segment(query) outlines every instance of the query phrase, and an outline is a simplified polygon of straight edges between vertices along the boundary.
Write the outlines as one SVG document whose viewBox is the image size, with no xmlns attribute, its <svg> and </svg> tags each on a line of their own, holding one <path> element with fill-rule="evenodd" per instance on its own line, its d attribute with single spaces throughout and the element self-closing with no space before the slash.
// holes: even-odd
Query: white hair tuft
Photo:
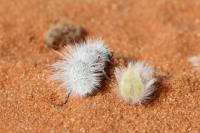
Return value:
<svg viewBox="0 0 200 133">
<path fill-rule="evenodd" d="M 193 56 L 189 58 L 188 59 L 194 68 L 195 67 L 199 67 L 200 65 L 200 56 Z"/>
<path fill-rule="evenodd" d="M 52 65 L 56 70 L 57 70 L 52 77 L 56 80 L 61 81 L 63 86 L 70 92 L 71 92 L 76 95 L 82 96 L 86 96 L 91 93 L 98 88 L 101 84 L 102 76 L 104 76 L 104 70 L 106 66 L 106 63 L 109 62 L 110 51 L 109 50 L 105 45 L 103 41 L 99 39 L 90 39 L 85 42 L 76 44 L 75 45 L 75 46 L 70 49 L 66 52 L 61 53 L 61 56 L 65 57 L 64 58 L 64 59 Z"/>
</svg>

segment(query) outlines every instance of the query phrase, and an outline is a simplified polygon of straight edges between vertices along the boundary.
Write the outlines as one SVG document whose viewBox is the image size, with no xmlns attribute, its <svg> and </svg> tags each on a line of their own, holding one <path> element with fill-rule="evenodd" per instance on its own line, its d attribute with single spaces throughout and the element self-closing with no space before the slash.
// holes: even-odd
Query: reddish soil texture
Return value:
<svg viewBox="0 0 200 133">
<path fill-rule="evenodd" d="M 124 1 L 108 0 L 8 0 L 0 0 L 0 108 L 0 132 L 63 132 L 89 132 L 93 133 L 112 132 L 147 132 L 151 133 L 158 132 L 174 133 L 189 132 L 196 133 L 200 132 L 200 73 L 197 69 L 193 69 L 191 65 L 186 59 L 191 56 L 200 54 L 200 0 L 128 0 Z M 59 56 L 51 49 L 46 47 L 44 43 L 44 34 L 50 25 L 61 18 L 66 18 L 80 25 L 86 29 L 90 36 L 102 37 L 114 53 L 114 57 L 116 62 L 123 58 L 138 60 L 143 60 L 155 67 L 157 75 L 161 79 L 157 88 L 154 100 L 145 105 L 131 106 L 124 102 L 115 92 L 114 87 L 115 80 L 112 74 L 111 81 L 106 81 L 102 89 L 93 96 L 85 98 L 80 98 L 70 97 L 69 101 L 64 104 L 66 91 L 62 90 L 57 83 L 50 81 L 48 78 L 52 71 L 48 66 L 58 60 Z"/>
</svg>

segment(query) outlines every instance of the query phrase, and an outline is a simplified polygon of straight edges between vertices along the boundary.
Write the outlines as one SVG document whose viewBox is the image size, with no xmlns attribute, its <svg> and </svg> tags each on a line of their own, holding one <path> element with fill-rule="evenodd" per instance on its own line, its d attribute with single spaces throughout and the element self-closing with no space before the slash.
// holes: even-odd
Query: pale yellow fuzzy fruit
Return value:
<svg viewBox="0 0 200 133">
<path fill-rule="evenodd" d="M 134 103 L 139 102 L 139 100 L 143 92 L 141 91 L 143 91 L 143 87 L 140 76 L 139 77 L 139 73 L 136 69 L 130 68 L 125 72 L 124 72 L 123 76 L 120 81 L 119 86 L 120 93 L 123 98 L 128 102 Z"/>
<path fill-rule="evenodd" d="M 118 68 L 115 69 L 115 75 L 117 79 L 118 83 L 118 87 L 120 96 L 122 96 L 122 98 L 130 104 L 132 104 L 141 103 L 141 102 L 146 100 L 150 98 L 148 97 L 153 93 L 154 89 L 153 83 L 154 84 L 156 80 L 153 76 L 153 70 L 150 66 L 143 64 L 145 63 L 140 62 L 132 63 L 133 62 L 129 63 L 127 68 L 120 69 Z"/>
</svg>

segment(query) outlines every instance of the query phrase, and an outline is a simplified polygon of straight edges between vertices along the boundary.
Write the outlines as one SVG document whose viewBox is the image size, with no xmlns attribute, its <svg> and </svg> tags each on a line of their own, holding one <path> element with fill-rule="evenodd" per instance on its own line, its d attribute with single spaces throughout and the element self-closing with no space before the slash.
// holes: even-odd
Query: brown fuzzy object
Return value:
<svg viewBox="0 0 200 133">
<path fill-rule="evenodd" d="M 53 24 L 45 34 L 45 39 L 44 39 L 47 46 L 52 48 L 57 49 L 65 45 L 77 42 L 82 41 L 84 40 L 86 35 L 87 35 L 86 31 L 78 25 L 76 25 L 69 21 L 64 20 L 60 20 L 62 21 L 58 21 L 54 26 Z"/>
</svg>

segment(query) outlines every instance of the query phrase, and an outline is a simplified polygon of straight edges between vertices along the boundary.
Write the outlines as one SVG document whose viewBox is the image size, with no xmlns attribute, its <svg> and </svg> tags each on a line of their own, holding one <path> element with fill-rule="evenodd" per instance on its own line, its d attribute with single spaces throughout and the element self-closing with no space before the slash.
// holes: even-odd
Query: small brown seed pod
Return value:
<svg viewBox="0 0 200 133">
<path fill-rule="evenodd" d="M 56 24 L 51 26 L 47 32 L 45 34 L 44 39 L 47 46 L 54 49 L 58 49 L 68 44 L 79 42 L 85 40 L 85 38 L 87 34 L 87 32 L 82 28 L 78 25 L 76 25 L 69 21 L 65 20 L 61 20 L 56 23 Z"/>
</svg>

